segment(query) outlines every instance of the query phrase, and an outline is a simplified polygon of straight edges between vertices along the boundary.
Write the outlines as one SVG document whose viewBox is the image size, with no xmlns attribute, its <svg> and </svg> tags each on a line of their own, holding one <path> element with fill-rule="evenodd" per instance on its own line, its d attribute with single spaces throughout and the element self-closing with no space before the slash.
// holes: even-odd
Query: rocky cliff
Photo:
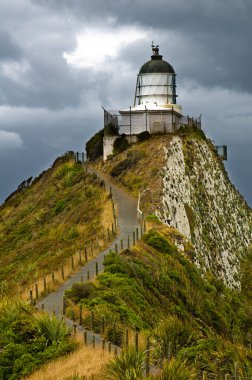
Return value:
<svg viewBox="0 0 252 380">
<path fill-rule="evenodd" d="M 191 259 L 204 272 L 211 270 L 217 277 L 221 277 L 228 286 L 234 288 L 239 288 L 240 284 L 239 275 L 240 258 L 245 252 L 251 240 L 251 210 L 243 198 L 229 180 L 223 164 L 210 140 L 206 139 L 202 131 L 192 130 L 175 135 L 155 136 L 144 142 L 132 145 L 128 150 L 116 156 L 101 166 L 105 171 L 110 172 L 117 182 L 121 184 L 136 195 L 140 192 L 141 196 L 141 202 L 140 207 L 147 213 L 155 213 L 162 222 L 176 228 L 192 242 L 195 251 L 191 253 Z"/>
</svg>

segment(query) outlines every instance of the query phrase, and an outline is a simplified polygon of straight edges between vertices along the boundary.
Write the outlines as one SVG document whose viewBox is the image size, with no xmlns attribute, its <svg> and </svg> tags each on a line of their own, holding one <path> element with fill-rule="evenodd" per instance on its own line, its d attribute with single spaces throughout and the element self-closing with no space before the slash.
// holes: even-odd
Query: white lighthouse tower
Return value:
<svg viewBox="0 0 252 380">
<path fill-rule="evenodd" d="M 177 104 L 176 83 L 176 74 L 173 68 L 159 53 L 159 46 L 152 45 L 152 52 L 151 59 L 142 66 L 137 77 L 134 101 L 134 105 L 116 112 L 111 112 L 104 110 L 104 159 L 106 160 L 109 155 L 113 153 L 114 142 L 119 137 L 110 133 L 111 129 L 106 127 L 112 126 L 117 128 L 119 135 L 125 135 L 127 139 L 130 143 L 134 142 L 138 140 L 138 133 L 147 132 L 151 134 L 164 133 L 174 133 L 180 128 L 182 117 L 182 107 Z"/>
<path fill-rule="evenodd" d="M 146 62 L 141 68 L 138 75 L 137 80 L 135 96 L 134 106 L 141 105 L 141 104 L 148 105 L 155 104 L 161 106 L 176 105 L 176 75 L 174 70 L 172 66 L 167 62 L 162 59 L 162 55 L 159 54 L 159 46 L 152 45 L 153 54 L 150 61 Z"/>
<path fill-rule="evenodd" d="M 159 46 L 152 45 L 152 54 L 151 59 L 142 66 L 137 77 L 134 103 L 133 107 L 119 111 L 118 124 L 120 128 L 120 134 L 133 135 L 146 131 L 150 133 L 170 133 L 179 128 L 179 124 L 182 114 L 181 106 L 176 104 L 176 75 L 174 69 L 169 63 L 162 59 L 162 55 L 159 54 Z"/>
</svg>

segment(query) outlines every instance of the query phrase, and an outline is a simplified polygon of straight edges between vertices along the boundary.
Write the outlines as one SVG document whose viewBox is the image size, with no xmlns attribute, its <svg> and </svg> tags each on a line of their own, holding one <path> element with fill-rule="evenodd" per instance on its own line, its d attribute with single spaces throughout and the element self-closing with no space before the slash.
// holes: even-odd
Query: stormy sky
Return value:
<svg viewBox="0 0 252 380">
<path fill-rule="evenodd" d="M 252 78 L 251 74 L 252 58 L 251 38 L 252 34 L 252 0 L 133 0 L 91 0 L 0 0 L 0 203 L 26 178 L 37 175 L 51 164 L 54 159 L 68 150 L 83 151 L 85 141 L 101 128 L 103 120 L 102 108 L 117 109 L 132 105 L 137 74 L 142 64 L 149 60 L 151 40 L 158 44 L 165 60 L 172 64 L 177 74 L 178 103 L 183 105 L 184 114 L 194 116 L 202 114 L 203 126 L 208 136 L 217 144 L 227 144 L 229 159 L 226 165 L 230 178 L 248 201 L 252 205 L 251 183 L 252 139 Z"/>
</svg>

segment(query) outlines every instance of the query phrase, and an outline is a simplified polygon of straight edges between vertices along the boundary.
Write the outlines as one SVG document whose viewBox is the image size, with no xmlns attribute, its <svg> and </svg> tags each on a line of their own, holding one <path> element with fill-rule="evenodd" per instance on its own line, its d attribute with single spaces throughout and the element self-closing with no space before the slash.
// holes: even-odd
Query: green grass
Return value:
<svg viewBox="0 0 252 380">
<path fill-rule="evenodd" d="M 97 281 L 87 289 L 87 285 L 82 285 L 86 289 L 73 289 L 68 292 L 69 299 L 83 306 L 83 310 L 93 310 L 96 317 L 95 331 L 100 331 L 98 322 L 102 317 L 106 317 L 107 329 L 116 321 L 118 330 L 124 333 L 126 327 L 139 329 L 143 332 L 151 335 L 154 349 L 153 357 L 161 366 L 167 355 L 167 350 L 170 343 L 173 356 L 182 363 L 188 362 L 199 371 L 206 370 L 210 372 L 233 373 L 234 369 L 234 363 L 237 362 L 241 373 L 251 373 L 252 369 L 251 361 L 252 355 L 249 338 L 252 331 L 251 273 L 249 277 L 243 276 L 243 288 L 241 292 L 231 290 L 225 287 L 223 283 L 207 272 L 203 279 L 197 268 L 176 247 L 175 243 L 179 241 L 187 249 L 188 245 L 185 239 L 173 229 L 156 223 L 154 230 L 150 230 L 133 249 L 124 251 L 121 255 L 110 253 L 105 260 L 105 272 L 97 277 Z M 243 268 L 251 268 L 252 255 L 246 257 Z M 84 324 L 88 321 L 84 319 Z"/>
<path fill-rule="evenodd" d="M 37 368 L 42 365 L 72 351 L 77 348 L 76 343 L 70 339 L 68 330 L 63 322 L 58 321 L 55 317 L 51 317 L 45 314 L 40 316 L 33 314 L 33 310 L 26 304 L 22 302 L 5 301 L 3 299 L 0 304 L 0 379 L 20 379 L 32 372 Z"/>
</svg>

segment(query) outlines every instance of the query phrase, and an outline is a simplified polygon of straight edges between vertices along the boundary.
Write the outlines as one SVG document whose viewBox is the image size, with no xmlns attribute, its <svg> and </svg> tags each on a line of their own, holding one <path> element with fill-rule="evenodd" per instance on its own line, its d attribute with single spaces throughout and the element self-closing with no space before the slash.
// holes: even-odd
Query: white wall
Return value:
<svg viewBox="0 0 252 380">
<path fill-rule="evenodd" d="M 119 137 L 117 136 L 105 136 L 103 139 L 103 160 L 105 161 L 109 155 L 113 153 L 113 147 L 115 140 Z"/>
</svg>

